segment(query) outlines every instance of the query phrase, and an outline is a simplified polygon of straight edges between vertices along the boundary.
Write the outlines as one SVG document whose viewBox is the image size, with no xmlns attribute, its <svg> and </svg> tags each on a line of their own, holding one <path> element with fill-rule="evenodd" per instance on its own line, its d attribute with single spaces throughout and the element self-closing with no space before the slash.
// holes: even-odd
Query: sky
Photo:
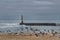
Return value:
<svg viewBox="0 0 60 40">
<path fill-rule="evenodd" d="M 0 0 L 0 20 L 20 20 L 21 18 L 22 13 L 24 17 L 24 20 L 60 20 L 60 0 Z"/>
</svg>

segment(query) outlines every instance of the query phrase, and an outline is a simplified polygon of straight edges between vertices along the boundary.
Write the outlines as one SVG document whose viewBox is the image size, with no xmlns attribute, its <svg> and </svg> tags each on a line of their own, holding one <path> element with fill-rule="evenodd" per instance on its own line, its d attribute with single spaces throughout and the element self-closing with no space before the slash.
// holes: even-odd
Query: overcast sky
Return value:
<svg viewBox="0 0 60 40">
<path fill-rule="evenodd" d="M 60 0 L 0 0 L 0 19 L 1 19 L 5 20 L 4 19 L 8 20 L 12 19 L 17 20 L 15 19 L 20 19 L 20 15 L 23 14 L 24 15 L 24 19 L 27 20 L 60 20 Z"/>
</svg>

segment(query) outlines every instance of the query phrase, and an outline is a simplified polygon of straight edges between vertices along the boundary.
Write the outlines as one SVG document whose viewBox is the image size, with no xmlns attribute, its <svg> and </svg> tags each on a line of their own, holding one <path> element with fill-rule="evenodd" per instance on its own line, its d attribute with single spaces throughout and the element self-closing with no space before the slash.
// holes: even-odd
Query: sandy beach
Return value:
<svg viewBox="0 0 60 40">
<path fill-rule="evenodd" d="M 42 36 L 40 36 L 36 37 L 35 35 L 29 36 L 25 35 L 21 36 L 23 35 L 11 35 L 7 34 L 9 35 L 1 34 L 0 36 L 0 40 L 60 40 L 60 38 L 53 36 L 46 35 Z"/>
</svg>

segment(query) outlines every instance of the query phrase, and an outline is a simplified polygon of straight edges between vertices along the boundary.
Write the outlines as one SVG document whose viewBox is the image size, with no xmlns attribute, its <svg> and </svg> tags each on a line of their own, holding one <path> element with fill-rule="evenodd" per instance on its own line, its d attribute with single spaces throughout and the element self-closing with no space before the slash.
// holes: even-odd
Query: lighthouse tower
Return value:
<svg viewBox="0 0 60 40">
<path fill-rule="evenodd" d="M 24 24 L 23 23 L 23 15 L 21 15 L 21 21 L 20 25 Z"/>
</svg>

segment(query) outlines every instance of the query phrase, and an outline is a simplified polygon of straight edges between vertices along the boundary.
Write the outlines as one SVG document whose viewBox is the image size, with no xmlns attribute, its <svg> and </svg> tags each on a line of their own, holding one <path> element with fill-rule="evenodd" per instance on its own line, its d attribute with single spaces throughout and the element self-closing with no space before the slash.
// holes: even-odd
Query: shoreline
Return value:
<svg viewBox="0 0 60 40">
<path fill-rule="evenodd" d="M 44 35 L 41 35 L 37 37 L 34 35 L 20 35 L 12 34 L 14 35 L 10 34 L 0 34 L 0 40 L 60 40 L 60 38 L 54 36 L 46 35 L 42 36 Z"/>
</svg>

